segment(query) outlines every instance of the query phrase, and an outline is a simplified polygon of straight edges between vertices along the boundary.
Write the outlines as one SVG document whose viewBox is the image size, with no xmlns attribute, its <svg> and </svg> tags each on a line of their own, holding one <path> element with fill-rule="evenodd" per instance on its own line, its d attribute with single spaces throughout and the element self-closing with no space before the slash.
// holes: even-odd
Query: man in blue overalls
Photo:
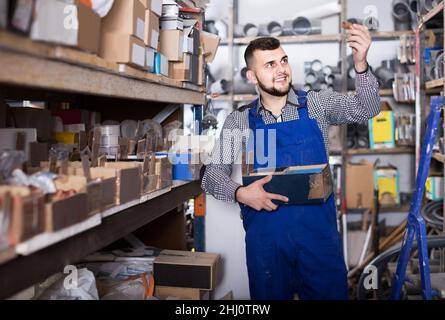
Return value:
<svg viewBox="0 0 445 320">
<path fill-rule="evenodd" d="M 324 299 L 335 300 L 348 299 L 347 274 L 342 251 L 341 239 L 337 227 L 334 194 L 323 204 L 277 206 L 272 200 L 289 202 L 285 196 L 267 193 L 262 186 L 271 181 L 272 175 L 246 186 L 240 185 L 230 179 L 232 165 L 242 149 L 248 144 L 240 135 L 229 135 L 228 131 L 248 128 L 257 151 L 257 132 L 275 130 L 276 140 L 274 154 L 276 167 L 285 167 L 293 165 L 307 165 L 328 163 L 327 145 L 328 125 L 362 122 L 380 113 L 379 85 L 367 65 L 367 54 L 371 44 L 371 37 L 367 27 L 354 24 L 349 31 L 348 43 L 352 49 L 356 72 L 356 94 L 342 94 L 327 90 L 305 92 L 292 90 L 292 74 L 287 55 L 276 38 L 261 38 L 251 42 L 245 52 L 245 58 L 248 69 L 247 78 L 256 85 L 260 95 L 259 99 L 233 112 L 226 120 L 220 138 L 213 152 L 211 163 L 206 166 L 202 184 L 203 189 L 221 200 L 238 202 L 241 207 L 241 214 L 246 234 L 246 253 L 251 299 L 292 299 L 296 292 L 300 299 Z M 255 155 L 254 169 L 265 166 L 258 163 Z"/>
</svg>

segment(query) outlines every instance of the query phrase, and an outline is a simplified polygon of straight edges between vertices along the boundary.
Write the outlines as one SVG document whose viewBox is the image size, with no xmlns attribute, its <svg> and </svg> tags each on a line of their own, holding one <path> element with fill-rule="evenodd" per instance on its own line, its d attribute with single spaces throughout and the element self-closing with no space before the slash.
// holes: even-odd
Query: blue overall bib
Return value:
<svg viewBox="0 0 445 320">
<path fill-rule="evenodd" d="M 255 300 L 284 300 L 293 299 L 296 292 L 301 300 L 339 300 L 348 298 L 347 275 L 342 249 L 341 239 L 336 226 L 336 211 L 334 197 L 332 194 L 326 203 L 321 204 L 299 205 L 282 205 L 274 212 L 258 211 L 241 203 L 241 214 L 246 235 L 246 254 L 251 298 Z M 306 91 L 297 91 L 299 105 L 298 109 L 299 119 L 266 125 L 257 111 L 257 100 L 253 102 L 253 106 L 249 111 L 249 126 L 253 135 L 254 146 L 256 151 L 257 136 L 256 129 L 276 130 L 276 167 L 286 167 L 292 165 L 307 165 L 328 163 L 322 134 L 315 120 L 308 118 Z M 255 154 L 254 169 L 268 166 L 258 163 Z"/>
</svg>

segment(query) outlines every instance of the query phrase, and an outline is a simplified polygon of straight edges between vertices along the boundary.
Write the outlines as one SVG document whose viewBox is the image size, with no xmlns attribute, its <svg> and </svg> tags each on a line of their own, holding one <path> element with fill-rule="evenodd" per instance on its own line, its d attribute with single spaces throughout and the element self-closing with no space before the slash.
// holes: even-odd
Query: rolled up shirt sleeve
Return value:
<svg viewBox="0 0 445 320">
<path fill-rule="evenodd" d="M 318 92 L 314 92 L 314 94 L 319 95 L 316 100 L 318 100 L 325 113 L 325 118 L 330 125 L 337 125 L 353 123 L 363 123 L 372 118 L 380 113 L 380 107 L 379 84 L 374 74 L 368 69 L 365 73 L 357 73 L 355 81 L 356 85 L 356 92 L 346 94 L 334 92 L 329 90 L 322 90 Z"/>
</svg>

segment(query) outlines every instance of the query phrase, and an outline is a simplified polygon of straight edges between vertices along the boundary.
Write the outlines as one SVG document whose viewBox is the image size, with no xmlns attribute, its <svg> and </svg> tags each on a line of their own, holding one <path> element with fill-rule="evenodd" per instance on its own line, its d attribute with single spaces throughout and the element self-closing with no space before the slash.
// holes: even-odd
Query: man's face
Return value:
<svg viewBox="0 0 445 320">
<path fill-rule="evenodd" d="M 292 82 L 292 72 L 288 61 L 288 57 L 281 47 L 274 50 L 256 50 L 254 53 L 250 68 L 247 74 L 249 80 L 260 87 L 264 91 L 274 96 L 284 96 L 288 94 L 291 88 Z"/>
</svg>

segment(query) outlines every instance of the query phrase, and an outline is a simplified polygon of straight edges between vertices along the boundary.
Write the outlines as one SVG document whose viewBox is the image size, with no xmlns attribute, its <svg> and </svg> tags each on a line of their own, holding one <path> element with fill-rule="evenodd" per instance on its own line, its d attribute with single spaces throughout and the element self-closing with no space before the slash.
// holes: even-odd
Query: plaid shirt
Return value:
<svg viewBox="0 0 445 320">
<path fill-rule="evenodd" d="M 329 149 L 328 130 L 330 125 L 338 125 L 352 123 L 363 123 L 380 113 L 380 101 L 378 81 L 371 71 L 367 70 L 366 72 L 356 74 L 356 89 L 355 93 L 342 94 L 328 90 L 312 91 L 308 92 L 307 100 L 309 117 L 316 120 L 323 136 L 327 154 Z M 228 202 L 236 202 L 235 193 L 240 185 L 231 179 L 232 165 L 238 157 L 240 151 L 244 150 L 247 139 L 241 134 L 231 135 L 224 134 L 224 131 L 237 129 L 243 131 L 249 128 L 248 117 L 249 105 L 237 109 L 228 116 L 223 126 L 220 137 L 213 150 L 209 162 L 206 166 L 202 181 L 202 189 L 216 198 Z M 295 93 L 292 89 L 288 95 L 286 104 L 282 109 L 282 115 L 277 118 L 259 102 L 258 111 L 267 125 L 281 121 L 289 121 L 298 119 L 298 101 Z"/>
</svg>

